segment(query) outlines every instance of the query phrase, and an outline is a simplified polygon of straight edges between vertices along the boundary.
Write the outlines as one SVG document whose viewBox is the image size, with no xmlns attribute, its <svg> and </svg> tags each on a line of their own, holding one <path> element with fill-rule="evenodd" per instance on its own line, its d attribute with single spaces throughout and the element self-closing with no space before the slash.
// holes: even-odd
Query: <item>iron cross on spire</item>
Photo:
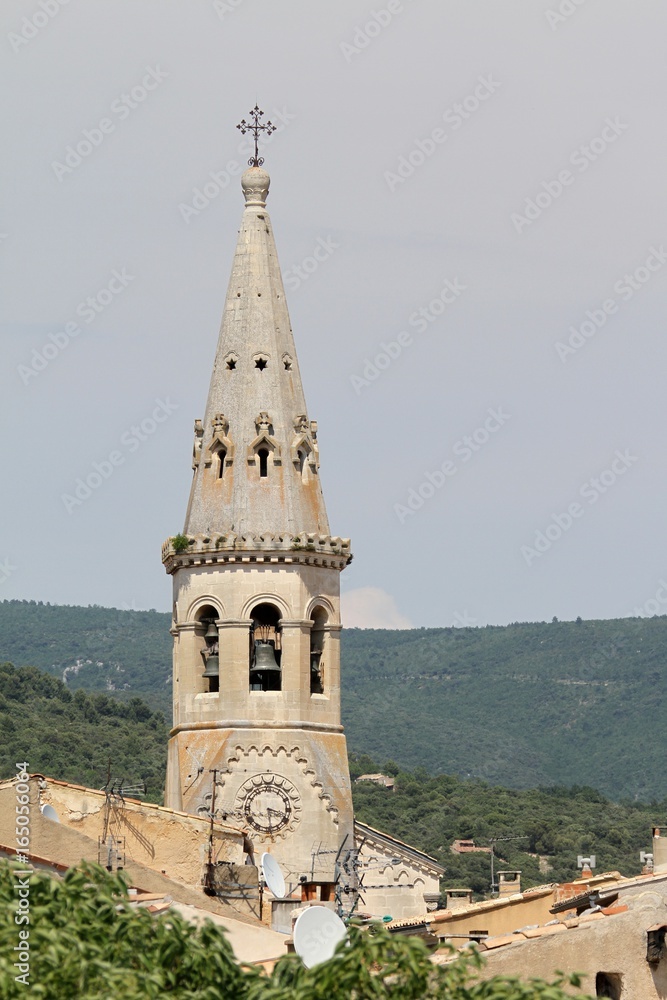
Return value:
<svg viewBox="0 0 667 1000">
<path fill-rule="evenodd" d="M 242 133 L 251 132 L 254 138 L 254 156 L 248 160 L 249 166 L 260 167 L 264 162 L 264 158 L 258 156 L 258 141 L 260 132 L 265 132 L 267 137 L 276 130 L 276 126 L 274 126 L 270 120 L 264 124 L 260 124 L 260 119 L 265 113 L 256 105 L 249 113 L 253 119 L 253 123 L 249 123 L 244 119 L 236 126 Z"/>
</svg>

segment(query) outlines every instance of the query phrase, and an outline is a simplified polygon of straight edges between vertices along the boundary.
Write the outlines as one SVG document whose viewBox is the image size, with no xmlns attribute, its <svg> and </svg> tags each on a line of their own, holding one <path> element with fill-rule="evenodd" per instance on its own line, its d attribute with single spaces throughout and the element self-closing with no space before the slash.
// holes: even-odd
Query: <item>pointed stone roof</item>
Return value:
<svg viewBox="0 0 667 1000">
<path fill-rule="evenodd" d="M 261 167 L 250 167 L 240 178 L 246 203 L 239 232 L 204 419 L 195 423 L 194 476 L 184 531 L 188 535 L 222 532 L 242 535 L 314 533 L 330 534 L 318 470 L 317 426 L 308 417 L 281 274 L 270 220 L 265 207 L 271 178 Z"/>
</svg>

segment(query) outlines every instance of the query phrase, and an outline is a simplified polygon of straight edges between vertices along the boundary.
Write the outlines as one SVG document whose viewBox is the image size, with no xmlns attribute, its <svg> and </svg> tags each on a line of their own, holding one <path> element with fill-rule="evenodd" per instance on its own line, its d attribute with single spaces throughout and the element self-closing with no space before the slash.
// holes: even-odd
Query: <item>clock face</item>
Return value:
<svg viewBox="0 0 667 1000">
<path fill-rule="evenodd" d="M 282 776 L 273 774 L 260 774 L 246 781 L 239 790 L 236 800 L 237 807 L 243 814 L 248 825 L 259 834 L 268 837 L 280 833 L 284 834 L 294 827 L 300 818 L 301 804 L 299 794 L 291 783 Z"/>
</svg>

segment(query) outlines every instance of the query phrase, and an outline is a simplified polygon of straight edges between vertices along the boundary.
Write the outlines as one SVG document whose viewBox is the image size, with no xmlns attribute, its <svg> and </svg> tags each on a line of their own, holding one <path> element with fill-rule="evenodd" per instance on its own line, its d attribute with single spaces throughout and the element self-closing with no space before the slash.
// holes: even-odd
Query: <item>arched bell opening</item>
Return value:
<svg viewBox="0 0 667 1000">
<path fill-rule="evenodd" d="M 196 617 L 195 634 L 200 639 L 200 654 L 204 663 L 203 676 L 207 684 L 207 690 L 214 693 L 219 691 L 219 634 L 216 624 L 219 614 L 216 608 L 210 605 L 206 605 L 198 610 Z"/>
<path fill-rule="evenodd" d="M 281 613 L 277 606 L 267 603 L 259 603 L 251 612 L 250 616 L 252 620 L 250 631 L 250 660 L 249 679 L 251 691 L 281 691 Z"/>
<path fill-rule="evenodd" d="M 321 607 L 315 607 L 311 614 L 312 624 L 310 634 L 310 694 L 324 694 L 325 655 L 326 627 L 328 620 L 328 613 Z"/>
</svg>

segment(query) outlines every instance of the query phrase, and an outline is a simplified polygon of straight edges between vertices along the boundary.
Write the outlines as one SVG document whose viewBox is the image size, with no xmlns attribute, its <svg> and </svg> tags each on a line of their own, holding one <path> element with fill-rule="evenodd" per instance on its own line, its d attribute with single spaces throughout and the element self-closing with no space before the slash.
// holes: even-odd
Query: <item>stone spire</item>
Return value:
<svg viewBox="0 0 667 1000">
<path fill-rule="evenodd" d="M 244 172 L 241 181 L 246 202 L 232 268 L 204 419 L 195 423 L 194 475 L 184 534 L 234 533 L 238 535 L 330 533 L 318 471 L 317 425 L 308 418 L 284 290 L 271 224 L 265 205 L 271 178 L 260 166 L 253 166 Z"/>
</svg>

